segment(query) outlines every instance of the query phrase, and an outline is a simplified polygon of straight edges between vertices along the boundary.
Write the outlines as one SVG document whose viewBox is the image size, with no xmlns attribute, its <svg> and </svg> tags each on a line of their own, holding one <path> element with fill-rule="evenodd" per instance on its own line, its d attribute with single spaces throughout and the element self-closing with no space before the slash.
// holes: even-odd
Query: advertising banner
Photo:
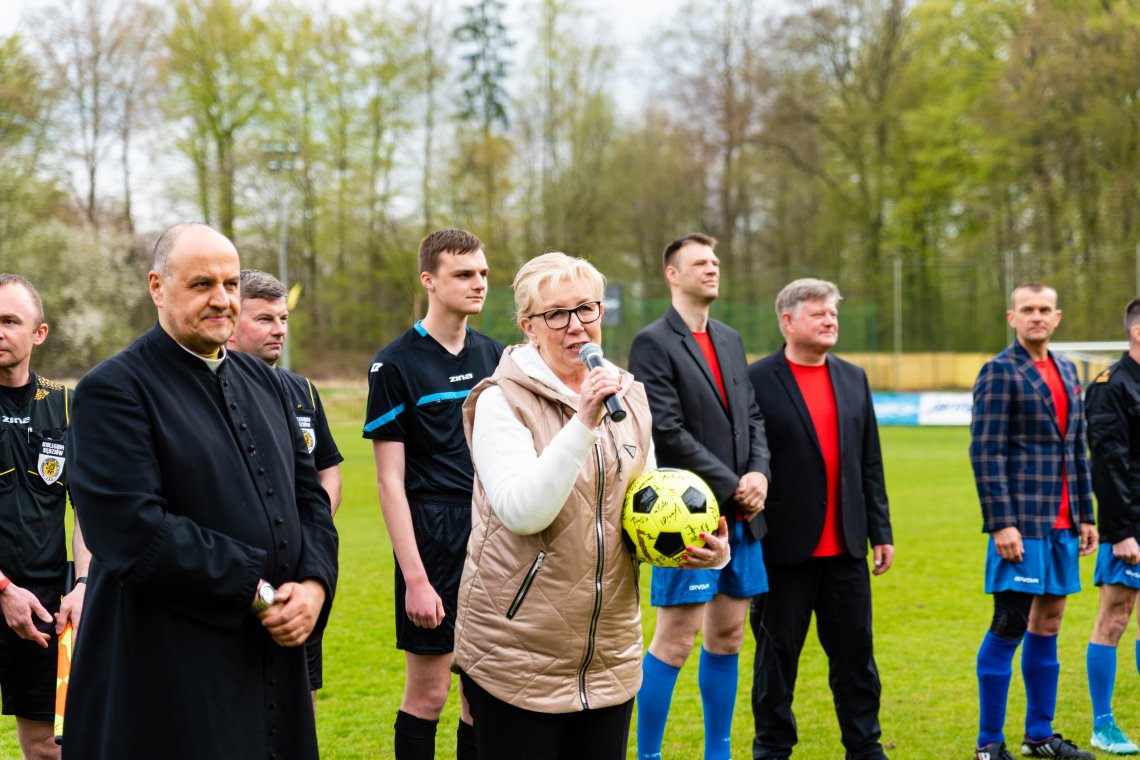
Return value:
<svg viewBox="0 0 1140 760">
<path fill-rule="evenodd" d="M 931 393 L 873 393 L 873 404 L 879 425 L 967 426 L 970 422 L 972 407 L 972 397 L 970 393 L 929 392 Z"/>
</svg>

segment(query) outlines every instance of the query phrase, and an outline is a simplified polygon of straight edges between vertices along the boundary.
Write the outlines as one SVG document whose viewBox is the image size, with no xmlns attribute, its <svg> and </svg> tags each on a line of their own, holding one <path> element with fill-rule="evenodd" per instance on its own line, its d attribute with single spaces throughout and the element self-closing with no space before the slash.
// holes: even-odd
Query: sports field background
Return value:
<svg viewBox="0 0 1140 760">
<path fill-rule="evenodd" d="M 985 543 L 967 455 L 968 435 L 966 428 L 883 428 L 882 437 L 896 545 L 895 567 L 873 582 L 876 652 L 884 688 L 882 712 L 883 740 L 892 759 L 943 759 L 968 757 L 976 732 L 975 653 L 992 611 L 981 585 Z M 336 519 L 341 539 L 339 588 L 325 643 L 325 687 L 318 695 L 318 727 L 323 759 L 392 758 L 391 728 L 402 691 L 402 655 L 392 646 L 392 557 L 377 501 L 370 444 L 359 436 L 364 404 L 364 386 L 323 390 L 324 401 L 342 454 L 345 498 Z M 1084 651 L 1095 614 L 1097 594 L 1091 585 L 1092 557 L 1082 561 L 1083 592 L 1071 598 L 1060 640 L 1061 678 L 1056 729 L 1087 747 L 1090 727 L 1089 699 L 1084 674 Z M 826 660 L 812 632 L 801 663 L 795 706 L 802 741 L 795 756 L 807 760 L 843 758 L 827 682 Z M 684 760 L 701 757 L 701 711 L 693 656 L 678 681 L 663 757 Z M 1133 658 L 1134 622 L 1120 647 L 1115 711 L 1125 730 L 1140 735 L 1140 684 Z M 750 633 L 746 636 L 733 737 L 733 758 L 750 758 L 751 718 L 749 694 L 754 646 Z M 457 709 L 454 692 L 441 721 L 438 759 L 453 758 Z M 1010 740 L 1020 736 L 1024 704 L 1016 662 L 1006 734 Z M 0 758 L 19 758 L 13 719 L 0 719 Z M 647 642 L 655 620 L 651 607 L 642 609 Z M 648 599 L 648 568 L 642 573 L 643 599 Z M 633 739 L 628 757 L 636 757 Z"/>
</svg>

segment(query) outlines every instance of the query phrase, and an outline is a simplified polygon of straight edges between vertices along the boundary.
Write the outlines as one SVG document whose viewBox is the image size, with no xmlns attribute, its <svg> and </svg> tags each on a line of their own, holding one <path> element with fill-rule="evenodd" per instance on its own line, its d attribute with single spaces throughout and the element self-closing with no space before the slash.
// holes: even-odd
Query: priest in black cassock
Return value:
<svg viewBox="0 0 1140 760">
<path fill-rule="evenodd" d="M 93 560 L 67 700 L 63 755 L 68 760 L 318 758 L 318 750 L 303 647 L 298 646 L 327 620 L 337 579 L 337 539 L 327 499 L 279 378 L 260 359 L 224 349 L 239 313 L 239 254 L 228 239 L 203 224 L 184 224 L 167 231 L 156 244 L 148 288 L 158 311 L 158 324 L 124 350 L 93 369 L 77 386 L 72 414 L 71 492 Z"/>
</svg>

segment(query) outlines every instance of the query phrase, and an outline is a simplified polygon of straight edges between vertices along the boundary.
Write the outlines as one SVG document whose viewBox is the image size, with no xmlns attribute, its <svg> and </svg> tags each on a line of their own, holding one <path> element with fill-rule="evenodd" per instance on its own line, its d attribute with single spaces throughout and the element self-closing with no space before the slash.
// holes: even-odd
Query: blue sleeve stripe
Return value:
<svg viewBox="0 0 1140 760">
<path fill-rule="evenodd" d="M 467 390 L 444 392 L 427 395 L 422 397 L 416 402 L 416 406 L 419 406 L 439 401 L 455 399 L 461 399 L 466 397 L 470 394 L 470 389 Z"/>
<path fill-rule="evenodd" d="M 364 432 L 371 432 L 390 422 L 403 412 L 405 408 L 405 404 L 401 404 L 385 414 L 368 423 L 364 427 Z"/>
</svg>

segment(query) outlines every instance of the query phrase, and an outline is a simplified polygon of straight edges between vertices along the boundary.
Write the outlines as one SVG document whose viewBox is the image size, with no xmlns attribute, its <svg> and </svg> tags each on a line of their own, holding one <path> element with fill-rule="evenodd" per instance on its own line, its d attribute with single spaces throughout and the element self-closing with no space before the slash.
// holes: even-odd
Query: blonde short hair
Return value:
<svg viewBox="0 0 1140 760">
<path fill-rule="evenodd" d="M 525 263 L 518 271 L 512 284 L 516 309 L 516 318 L 520 320 L 534 313 L 538 307 L 539 292 L 545 285 L 579 280 L 584 280 L 593 286 L 598 301 L 603 299 L 606 279 L 591 263 L 584 259 L 573 257 L 561 252 L 550 252 L 538 256 Z"/>
</svg>

